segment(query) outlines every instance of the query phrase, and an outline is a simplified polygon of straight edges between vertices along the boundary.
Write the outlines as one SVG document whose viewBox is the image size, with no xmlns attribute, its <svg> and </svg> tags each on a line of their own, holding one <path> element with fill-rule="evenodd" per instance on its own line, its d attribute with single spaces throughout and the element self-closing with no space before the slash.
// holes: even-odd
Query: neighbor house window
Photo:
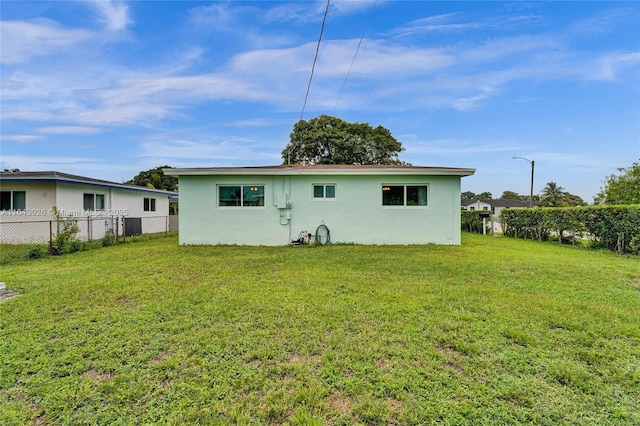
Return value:
<svg viewBox="0 0 640 426">
<path fill-rule="evenodd" d="M 225 207 L 229 206 L 244 207 L 251 207 L 264 206 L 264 185 L 238 185 L 234 186 L 218 186 L 218 206 Z"/>
<path fill-rule="evenodd" d="M 333 184 L 313 184 L 313 195 L 314 199 L 334 199 L 336 195 L 336 186 Z"/>
<path fill-rule="evenodd" d="M 104 194 L 83 193 L 83 206 L 84 210 L 93 211 L 100 211 L 105 209 L 105 198 Z"/>
<path fill-rule="evenodd" d="M 26 191 L 1 191 L 0 200 L 0 210 L 26 210 Z"/>
<path fill-rule="evenodd" d="M 156 210 L 156 199 L 154 198 L 144 198 L 143 206 L 143 210 L 146 211 L 155 212 Z"/>
<path fill-rule="evenodd" d="M 428 206 L 428 185 L 383 185 L 382 190 L 382 202 L 384 206 Z"/>
</svg>

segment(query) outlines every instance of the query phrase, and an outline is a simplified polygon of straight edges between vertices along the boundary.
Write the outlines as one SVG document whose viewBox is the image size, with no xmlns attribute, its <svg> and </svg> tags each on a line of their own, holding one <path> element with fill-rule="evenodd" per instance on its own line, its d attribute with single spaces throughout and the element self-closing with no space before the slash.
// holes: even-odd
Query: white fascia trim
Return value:
<svg viewBox="0 0 640 426">
<path fill-rule="evenodd" d="M 471 168 L 451 168 L 429 167 L 393 168 L 355 168 L 351 169 L 347 168 L 330 168 L 326 169 L 320 168 L 307 169 L 295 168 L 184 168 L 180 169 L 174 168 L 163 170 L 166 175 L 181 176 L 198 176 L 225 175 L 229 176 L 240 175 L 253 175 L 257 176 L 274 175 L 382 175 L 433 175 L 456 176 L 470 176 L 474 174 L 476 170 Z"/>
</svg>

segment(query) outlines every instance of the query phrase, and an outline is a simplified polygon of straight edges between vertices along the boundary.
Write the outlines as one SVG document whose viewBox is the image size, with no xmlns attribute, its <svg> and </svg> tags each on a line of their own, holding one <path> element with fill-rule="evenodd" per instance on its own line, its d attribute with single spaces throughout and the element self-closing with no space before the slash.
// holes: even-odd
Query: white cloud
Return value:
<svg viewBox="0 0 640 426">
<path fill-rule="evenodd" d="M 615 8 L 576 22 L 569 27 L 569 33 L 573 36 L 579 38 L 583 38 L 586 36 L 594 36 L 608 33 L 615 29 L 621 23 L 635 16 L 635 10 L 631 8 Z"/>
<path fill-rule="evenodd" d="M 78 29 L 66 29 L 49 19 L 39 18 L 28 21 L 2 21 L 0 28 L 2 42 L 1 47 L 0 59 L 3 64 L 17 64 L 26 62 L 35 56 L 51 55 L 66 51 L 89 39 L 92 35 L 89 31 Z"/>
<path fill-rule="evenodd" d="M 70 126 L 54 126 L 50 127 L 42 127 L 35 130 L 39 133 L 54 135 L 84 135 L 100 133 L 102 129 L 94 127 Z"/>
<path fill-rule="evenodd" d="M 5 142 L 9 142 L 26 143 L 41 139 L 43 138 L 41 136 L 33 135 L 17 134 L 15 135 L 2 135 L 0 139 L 1 141 Z"/>
<path fill-rule="evenodd" d="M 145 64 L 143 70 L 116 63 L 110 57 L 101 57 L 81 66 L 69 61 L 69 67 L 48 72 L 27 69 L 8 73 L 3 83 L 3 119 L 8 120 L 31 120 L 53 124 L 50 128 L 65 129 L 73 125 L 83 129 L 105 126 L 149 124 L 168 119 L 188 120 L 191 106 L 210 102 L 227 103 L 244 102 L 264 104 L 278 111 L 293 111 L 301 106 L 316 45 L 311 42 L 292 47 L 249 50 L 231 57 L 212 72 L 186 75 L 185 70 L 205 56 L 205 50 L 196 46 L 186 48 L 179 60 L 160 66 L 156 63 Z M 466 111 L 481 107 L 485 101 L 508 91 L 509 84 L 524 80 L 543 81 L 565 79 L 612 79 L 623 70 L 634 69 L 640 61 L 639 52 L 620 52 L 593 54 L 571 51 L 567 41 L 546 35 L 526 37 L 496 37 L 479 42 L 425 48 L 384 40 L 364 39 L 339 104 L 351 110 L 402 110 L 409 107 L 448 108 Z M 325 111 L 335 106 L 344 77 L 350 68 L 359 39 L 327 39 L 323 44 L 315 73 L 307 110 Z M 193 9 L 210 13 L 199 17 L 234 26 L 243 13 L 254 13 L 251 8 L 230 3 L 216 3 L 210 6 Z M 91 1 L 113 28 L 123 28 L 129 20 L 127 6 L 122 3 Z M 93 36 L 88 32 L 64 30 L 51 21 L 41 21 L 39 31 L 46 29 L 77 37 L 51 37 L 58 49 L 78 43 Z M 448 14 L 413 21 L 414 26 L 448 24 L 458 15 Z M 323 2 L 305 4 L 287 3 L 272 8 L 268 13 L 289 8 L 316 12 Z M 40 50 L 26 46 L 24 53 L 14 45 L 7 55 L 15 60 L 28 58 Z M 343 13 L 349 13 L 349 8 L 371 7 L 371 2 L 340 2 Z"/>
<path fill-rule="evenodd" d="M 123 2 L 108 0 L 86 0 L 95 8 L 101 22 L 103 22 L 109 31 L 118 31 L 126 29 L 127 25 L 131 24 L 132 21 L 129 15 L 129 7 Z"/>
</svg>

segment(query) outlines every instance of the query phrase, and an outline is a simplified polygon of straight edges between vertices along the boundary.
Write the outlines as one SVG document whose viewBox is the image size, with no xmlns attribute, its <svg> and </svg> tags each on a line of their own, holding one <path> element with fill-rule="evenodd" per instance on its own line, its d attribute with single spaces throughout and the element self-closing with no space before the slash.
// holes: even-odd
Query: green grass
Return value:
<svg viewBox="0 0 640 426">
<path fill-rule="evenodd" d="M 226 247 L 179 247 L 174 236 L 3 266 L 0 279 L 22 295 L 0 303 L 0 424 L 298 424 L 309 425 L 386 424 L 404 425 L 427 424 L 640 424 L 640 258 L 529 241 L 463 234 L 463 246 L 371 246 L 339 245 L 306 248 Z"/>
</svg>

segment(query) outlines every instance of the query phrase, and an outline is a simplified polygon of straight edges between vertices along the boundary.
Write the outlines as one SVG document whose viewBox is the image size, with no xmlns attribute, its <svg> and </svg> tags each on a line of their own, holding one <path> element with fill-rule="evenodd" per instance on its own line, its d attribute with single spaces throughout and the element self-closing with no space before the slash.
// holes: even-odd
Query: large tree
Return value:
<svg viewBox="0 0 640 426">
<path fill-rule="evenodd" d="M 406 165 L 406 163 L 398 159 L 398 154 L 404 151 L 401 142 L 397 141 L 386 128 L 380 126 L 373 128 L 367 123 L 350 123 L 338 118 L 326 115 L 322 115 L 308 121 L 302 120 L 296 123 L 290 136 L 290 143 L 281 151 L 284 164 L 293 163 L 330 164 L 381 165 Z"/>
<path fill-rule="evenodd" d="M 542 205 L 548 207 L 558 207 L 563 205 L 564 201 L 565 193 L 564 188 L 559 186 L 554 182 L 548 182 L 544 188 L 542 192 L 542 198 L 541 196 Z"/>
<path fill-rule="evenodd" d="M 161 166 L 138 173 L 133 179 L 126 182 L 125 183 L 170 191 L 177 192 L 178 188 L 178 178 L 175 176 L 168 176 L 163 173 L 162 169 L 172 167 L 165 165 L 165 166 Z"/>
<path fill-rule="evenodd" d="M 599 204 L 640 204 L 640 163 L 635 162 L 633 165 L 627 168 L 618 168 L 620 175 L 613 174 L 606 179 L 604 186 L 594 199 L 594 203 Z"/>
</svg>

